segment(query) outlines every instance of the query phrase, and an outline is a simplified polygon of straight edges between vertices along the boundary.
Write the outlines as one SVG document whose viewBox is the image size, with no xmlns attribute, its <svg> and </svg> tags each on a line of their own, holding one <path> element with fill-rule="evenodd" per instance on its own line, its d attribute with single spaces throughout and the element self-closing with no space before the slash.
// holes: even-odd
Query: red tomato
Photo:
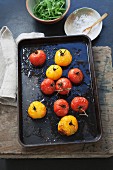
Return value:
<svg viewBox="0 0 113 170">
<path fill-rule="evenodd" d="M 58 99 L 58 100 L 54 102 L 54 111 L 56 114 L 56 115 L 61 117 L 67 115 L 67 114 L 69 110 L 69 105 L 67 101 L 63 99 Z"/>
<path fill-rule="evenodd" d="M 60 94 L 64 95 L 68 94 L 72 87 L 72 85 L 69 79 L 65 78 L 60 78 L 56 83 L 56 92 L 57 90 Z"/>
<path fill-rule="evenodd" d="M 68 73 L 68 77 L 72 82 L 76 84 L 80 84 L 82 81 L 84 76 L 83 75 L 82 71 L 81 70 L 77 68 L 75 68 L 71 69 Z"/>
<path fill-rule="evenodd" d="M 44 63 L 46 59 L 46 55 L 44 51 L 42 50 L 36 50 L 35 52 L 31 53 L 31 55 L 29 57 L 30 62 L 35 66 L 39 66 L 43 64 L 44 64 Z"/>
<path fill-rule="evenodd" d="M 71 102 L 71 108 L 75 111 L 81 113 L 87 110 L 89 103 L 87 99 L 83 97 L 75 97 Z"/>
<path fill-rule="evenodd" d="M 54 93 L 55 89 L 55 82 L 51 79 L 48 78 L 44 79 L 44 80 L 41 84 L 41 91 L 45 94 L 50 94 Z"/>
</svg>

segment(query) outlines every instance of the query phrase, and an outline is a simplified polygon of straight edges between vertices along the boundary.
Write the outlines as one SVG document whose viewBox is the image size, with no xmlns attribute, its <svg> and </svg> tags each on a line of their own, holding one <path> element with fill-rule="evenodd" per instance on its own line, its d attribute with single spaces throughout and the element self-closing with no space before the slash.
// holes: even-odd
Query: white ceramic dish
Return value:
<svg viewBox="0 0 113 170">
<path fill-rule="evenodd" d="M 84 7 L 79 9 L 78 9 L 74 11 L 74 12 L 70 14 L 66 21 L 64 25 L 64 30 L 67 36 L 68 35 L 75 35 L 86 34 L 82 32 L 84 29 L 90 26 L 101 17 L 99 13 L 95 10 L 91 8 Z M 99 24 L 95 25 L 92 29 L 87 35 L 92 40 L 94 40 L 100 33 L 102 29 L 102 20 Z"/>
</svg>

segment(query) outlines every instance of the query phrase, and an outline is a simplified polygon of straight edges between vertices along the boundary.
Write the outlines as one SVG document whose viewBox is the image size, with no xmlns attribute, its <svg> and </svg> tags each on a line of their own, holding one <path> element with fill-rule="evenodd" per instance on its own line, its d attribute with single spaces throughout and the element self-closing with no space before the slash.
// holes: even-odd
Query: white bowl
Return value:
<svg viewBox="0 0 113 170">
<path fill-rule="evenodd" d="M 67 35 L 77 35 L 86 34 L 82 32 L 84 31 L 83 30 L 88 27 L 90 26 L 101 17 L 99 13 L 95 10 L 91 8 L 84 7 L 79 9 L 78 9 L 74 11 L 74 12 L 70 14 L 66 21 L 64 25 L 64 30 Z M 92 40 L 94 40 L 100 33 L 102 29 L 102 20 L 100 23 L 93 27 L 91 31 L 86 35 Z"/>
</svg>

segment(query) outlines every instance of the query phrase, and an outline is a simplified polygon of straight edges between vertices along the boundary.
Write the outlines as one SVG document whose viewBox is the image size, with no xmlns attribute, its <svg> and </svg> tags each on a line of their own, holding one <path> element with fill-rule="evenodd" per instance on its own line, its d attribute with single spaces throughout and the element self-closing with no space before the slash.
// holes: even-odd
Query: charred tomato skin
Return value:
<svg viewBox="0 0 113 170">
<path fill-rule="evenodd" d="M 84 76 L 81 70 L 77 68 L 72 68 L 74 69 L 69 70 L 68 75 L 68 77 L 71 81 L 72 82 L 76 84 L 80 84 L 83 80 Z"/>
<path fill-rule="evenodd" d="M 36 50 L 36 51 L 30 54 L 29 59 L 29 60 L 31 63 L 32 64 L 35 66 L 40 66 L 44 64 L 46 60 L 46 53 L 42 50 Z"/>
<path fill-rule="evenodd" d="M 67 101 L 63 99 L 59 99 L 55 101 L 54 104 L 54 112 L 55 112 L 57 116 L 62 117 L 68 114 L 69 109 L 69 105 Z"/>
<path fill-rule="evenodd" d="M 71 102 L 71 108 L 75 111 L 81 113 L 84 111 L 86 111 L 88 108 L 89 103 L 87 99 L 83 97 L 75 97 Z"/>
<path fill-rule="evenodd" d="M 67 78 L 60 78 L 56 83 L 56 92 L 57 90 L 59 94 L 66 95 L 68 94 L 72 87 L 72 85 L 69 79 Z"/>
<path fill-rule="evenodd" d="M 76 118 L 77 117 L 75 117 L 71 115 L 67 115 L 63 117 L 62 117 L 58 124 L 58 132 L 62 135 L 70 136 L 74 134 L 78 131 L 78 122 Z"/>
<path fill-rule="evenodd" d="M 42 92 L 47 95 L 53 94 L 55 90 L 55 82 L 51 79 L 47 78 L 42 81 L 44 82 L 42 82 L 40 87 Z"/>
</svg>

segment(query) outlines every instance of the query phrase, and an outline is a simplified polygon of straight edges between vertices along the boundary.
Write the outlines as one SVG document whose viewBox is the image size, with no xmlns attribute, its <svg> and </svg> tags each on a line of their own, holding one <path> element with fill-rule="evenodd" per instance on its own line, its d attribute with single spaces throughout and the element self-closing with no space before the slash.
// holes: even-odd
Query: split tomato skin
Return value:
<svg viewBox="0 0 113 170">
<path fill-rule="evenodd" d="M 69 109 L 69 105 L 67 101 L 63 99 L 58 99 L 58 100 L 54 102 L 54 112 L 55 112 L 57 116 L 62 117 L 68 114 Z"/>
<path fill-rule="evenodd" d="M 41 90 L 44 94 L 49 95 L 54 93 L 55 89 L 55 82 L 51 79 L 47 78 L 43 80 L 43 83 L 42 81 L 40 88 L 41 86 Z"/>
<path fill-rule="evenodd" d="M 88 108 L 89 103 L 87 99 L 83 97 L 75 97 L 71 102 L 71 108 L 75 111 L 81 113 L 87 110 Z"/>
<path fill-rule="evenodd" d="M 40 66 L 44 64 L 46 60 L 46 55 L 44 51 L 42 50 L 36 50 L 36 51 L 30 54 L 29 59 L 32 65 L 33 64 L 35 66 Z"/>
<path fill-rule="evenodd" d="M 68 73 L 68 78 L 72 81 L 70 82 L 74 82 L 73 83 L 78 85 L 79 84 L 83 81 L 84 76 L 81 70 L 77 68 L 75 68 L 71 69 Z"/>
<path fill-rule="evenodd" d="M 56 92 L 57 90 L 59 94 L 66 95 L 69 93 L 72 88 L 72 85 L 69 79 L 67 78 L 60 78 L 56 83 Z"/>
</svg>

